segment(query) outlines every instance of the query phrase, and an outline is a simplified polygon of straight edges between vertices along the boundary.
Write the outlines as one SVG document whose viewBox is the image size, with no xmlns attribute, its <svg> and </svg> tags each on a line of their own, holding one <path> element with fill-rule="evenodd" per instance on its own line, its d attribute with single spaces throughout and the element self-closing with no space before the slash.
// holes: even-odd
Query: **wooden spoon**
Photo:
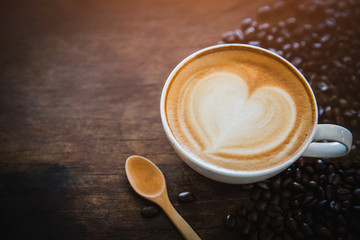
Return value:
<svg viewBox="0 0 360 240">
<path fill-rule="evenodd" d="M 130 184 L 137 194 L 155 203 L 160 206 L 170 219 L 185 239 L 200 239 L 198 235 L 195 232 L 189 225 L 178 213 L 174 208 L 170 201 L 168 197 L 165 180 L 164 176 L 159 168 L 153 163 L 149 160 L 143 157 L 139 156 L 131 156 L 126 160 L 125 167 L 125 171 Z"/>
</svg>

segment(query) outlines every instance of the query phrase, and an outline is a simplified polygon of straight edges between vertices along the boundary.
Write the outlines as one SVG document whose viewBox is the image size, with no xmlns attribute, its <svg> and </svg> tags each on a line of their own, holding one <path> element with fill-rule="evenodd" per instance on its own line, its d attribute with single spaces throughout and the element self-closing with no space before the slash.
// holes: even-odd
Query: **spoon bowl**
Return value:
<svg viewBox="0 0 360 240">
<path fill-rule="evenodd" d="M 195 232 L 184 219 L 180 216 L 171 203 L 168 197 L 165 178 L 160 169 L 153 163 L 150 160 L 143 157 L 134 155 L 129 157 L 126 161 L 125 165 L 125 169 L 128 180 L 130 184 L 136 193 L 141 196 L 159 205 L 163 210 L 179 231 L 185 239 L 200 239 L 198 235 Z"/>
</svg>

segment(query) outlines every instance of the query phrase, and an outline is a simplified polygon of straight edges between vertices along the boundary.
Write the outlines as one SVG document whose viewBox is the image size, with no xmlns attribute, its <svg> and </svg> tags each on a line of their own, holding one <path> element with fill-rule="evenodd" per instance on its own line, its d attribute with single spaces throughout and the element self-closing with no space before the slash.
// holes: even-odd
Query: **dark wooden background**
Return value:
<svg viewBox="0 0 360 240">
<path fill-rule="evenodd" d="M 157 164 L 163 172 L 167 180 L 169 196 L 175 207 L 203 239 L 238 239 L 237 232 L 224 229 L 223 218 L 248 197 L 239 193 L 240 186 L 223 184 L 209 180 L 197 174 L 181 161 L 168 142 L 160 121 L 159 101 L 162 88 L 168 75 L 178 62 L 195 51 L 218 42 L 223 32 L 237 28 L 243 18 L 255 15 L 258 7 L 269 1 L 224 0 L 174 0 L 101 1 L 93 0 L 76 1 L 72 0 L 13 0 L 0 2 L 0 191 L 1 239 L 183 239 L 162 211 L 156 218 L 146 219 L 141 216 L 140 210 L 149 203 L 135 194 L 128 183 L 124 171 L 124 164 L 127 157 L 133 154 L 143 155 Z M 183 205 L 176 200 L 177 193 L 190 190 L 196 197 L 196 202 Z"/>
</svg>

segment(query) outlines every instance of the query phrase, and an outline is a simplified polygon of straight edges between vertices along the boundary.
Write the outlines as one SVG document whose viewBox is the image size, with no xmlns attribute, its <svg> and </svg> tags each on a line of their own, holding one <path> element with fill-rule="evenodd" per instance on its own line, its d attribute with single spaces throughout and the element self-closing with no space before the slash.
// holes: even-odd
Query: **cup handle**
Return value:
<svg viewBox="0 0 360 240">
<path fill-rule="evenodd" d="M 329 124 L 318 124 L 313 141 L 308 147 L 302 155 L 304 157 L 333 158 L 343 156 L 350 152 L 352 144 L 352 135 L 350 131 L 343 127 L 337 125 Z M 315 142 L 318 141 L 322 141 L 326 140 L 330 142 Z"/>
</svg>

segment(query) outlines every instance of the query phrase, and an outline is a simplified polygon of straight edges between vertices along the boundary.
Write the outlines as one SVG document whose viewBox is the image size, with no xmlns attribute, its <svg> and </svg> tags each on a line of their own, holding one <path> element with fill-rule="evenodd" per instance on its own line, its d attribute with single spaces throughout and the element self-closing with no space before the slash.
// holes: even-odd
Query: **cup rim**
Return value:
<svg viewBox="0 0 360 240">
<path fill-rule="evenodd" d="M 309 83 L 300 71 L 290 62 L 281 56 L 269 50 L 259 47 L 247 44 L 220 44 L 207 47 L 199 50 L 191 54 L 185 58 L 172 70 L 165 83 L 162 91 L 160 103 L 160 112 L 163 128 L 172 146 L 190 161 L 196 165 L 206 170 L 217 174 L 235 178 L 250 177 L 256 177 L 263 176 L 281 171 L 295 162 L 303 153 L 307 149 L 314 137 L 318 123 L 318 109 L 316 99 L 313 91 Z M 292 157 L 285 161 L 270 168 L 255 170 L 234 170 L 220 167 L 205 161 L 193 155 L 184 149 L 177 141 L 170 128 L 165 111 L 165 102 L 169 87 L 174 78 L 175 75 L 184 64 L 198 55 L 211 50 L 221 48 L 232 48 L 230 47 L 241 48 L 250 48 L 268 54 L 277 59 L 283 62 L 300 77 L 311 96 L 314 104 L 315 116 L 315 120 L 313 124 L 311 133 L 302 146 Z"/>
</svg>

